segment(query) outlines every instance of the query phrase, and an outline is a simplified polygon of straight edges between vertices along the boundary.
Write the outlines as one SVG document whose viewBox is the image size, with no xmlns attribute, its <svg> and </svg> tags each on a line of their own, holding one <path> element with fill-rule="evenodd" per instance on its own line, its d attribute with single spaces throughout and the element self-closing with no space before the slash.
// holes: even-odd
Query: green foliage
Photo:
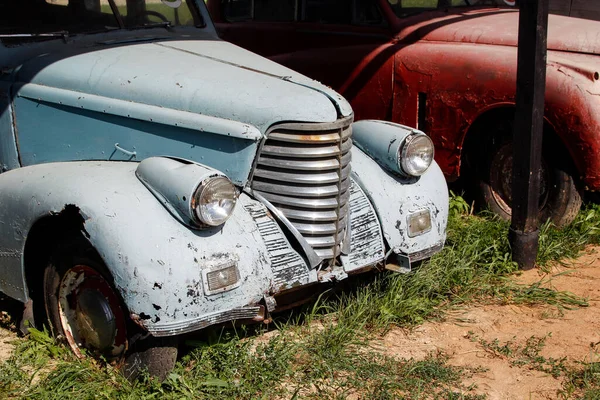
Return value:
<svg viewBox="0 0 600 400">
<path fill-rule="evenodd" d="M 563 386 L 564 390 L 559 394 L 564 398 L 572 398 L 576 397 L 587 400 L 598 399 L 600 398 L 600 362 L 592 362 L 590 363 L 582 363 L 579 367 L 569 371 L 568 378 Z"/>
<path fill-rule="evenodd" d="M 472 209 L 462 196 L 457 195 L 452 191 L 450 191 L 449 208 L 449 213 L 451 218 L 455 218 L 461 215 L 468 215 Z"/>
<path fill-rule="evenodd" d="M 540 248 L 537 259 L 538 266 L 545 266 L 551 261 L 556 261 L 576 257 L 583 248 L 589 244 L 600 244 L 600 205 L 594 204 L 588 206 L 581 211 L 575 221 L 568 226 L 560 230 L 555 229 L 553 225 L 549 222 L 543 225 L 540 230 Z"/>
<path fill-rule="evenodd" d="M 544 337 L 530 336 L 523 345 L 516 343 L 516 338 L 501 344 L 497 338 L 490 342 L 483 339 L 472 336 L 478 340 L 479 344 L 489 353 L 496 356 L 500 356 L 508 359 L 511 365 L 521 367 L 526 366 L 531 369 L 547 373 L 557 378 L 568 372 L 568 368 L 566 365 L 566 357 L 556 359 L 551 357 L 547 358 L 540 354 L 545 345 L 546 339 L 552 335 L 550 334 Z"/>
</svg>

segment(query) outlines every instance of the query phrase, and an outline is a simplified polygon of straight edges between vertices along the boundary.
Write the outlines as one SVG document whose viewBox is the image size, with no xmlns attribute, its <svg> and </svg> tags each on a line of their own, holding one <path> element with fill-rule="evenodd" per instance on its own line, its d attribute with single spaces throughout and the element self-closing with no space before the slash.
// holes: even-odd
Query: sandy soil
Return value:
<svg viewBox="0 0 600 400">
<path fill-rule="evenodd" d="M 0 327 L 0 362 L 2 362 L 9 358 L 13 350 L 14 346 L 12 342 L 16 339 L 17 336 L 14 330 L 5 329 L 4 327 Z M 6 326 L 10 324 L 8 322 L 10 318 L 6 311 L 0 311 L 0 321 L 4 323 L 3 325 Z M 5 302 L 4 299 L 0 298 L 0 309 Z"/>
<path fill-rule="evenodd" d="M 589 307 L 561 311 L 551 306 L 532 307 L 509 305 L 479 305 L 451 313 L 444 322 L 426 323 L 410 331 L 395 329 L 373 344 L 376 349 L 399 357 L 420 359 L 432 352 L 442 351 L 450 357 L 449 362 L 454 365 L 479 369 L 471 377 L 465 378 L 465 385 L 476 384 L 476 392 L 487 394 L 489 399 L 538 399 L 555 398 L 562 386 L 561 379 L 532 369 L 527 365 L 519 367 L 510 364 L 511 358 L 492 353 L 479 343 L 481 339 L 492 343 L 496 338 L 501 345 L 511 340 L 515 345 L 523 345 L 530 336 L 547 337 L 541 355 L 558 359 L 566 356 L 568 363 L 600 360 L 596 353 L 596 347 L 600 348 L 600 248 L 590 250 L 577 260 L 553 270 L 551 281 L 546 284 L 560 290 L 568 291 L 588 299 Z M 0 327 L 0 362 L 8 358 L 15 346 L 11 343 L 16 337 L 14 331 Z M 516 279 L 522 283 L 532 283 L 548 277 L 536 270 L 525 272 Z M 6 321 L 6 312 L 1 317 Z"/>
<path fill-rule="evenodd" d="M 471 307 L 449 315 L 444 323 L 427 323 L 409 332 L 401 329 L 392 330 L 378 343 L 389 353 L 399 357 L 420 359 L 432 352 L 441 351 L 450 356 L 450 364 L 473 368 L 480 367 L 483 371 L 464 381 L 468 385 L 472 383 L 477 384 L 477 392 L 487 394 L 489 399 L 535 399 L 556 398 L 558 390 L 562 388 L 561 381 L 548 374 L 530 369 L 527 365 L 520 367 L 510 365 L 511 358 L 495 354 L 486 350 L 478 340 L 482 339 L 489 343 L 497 339 L 501 346 L 510 340 L 514 343 L 513 348 L 518 345 L 523 346 L 530 336 L 547 337 L 540 355 L 557 359 L 567 357 L 567 363 L 572 365 L 578 361 L 598 361 L 596 349 L 600 342 L 600 249 L 595 249 L 587 252 L 584 256 L 564 267 L 556 267 L 552 273 L 553 277 L 547 286 L 551 286 L 559 290 L 568 291 L 588 299 L 589 307 L 561 311 L 552 306 L 528 307 L 509 305 L 491 305 Z M 545 277 L 537 269 L 523 273 L 517 280 L 523 283 L 533 283 Z"/>
</svg>

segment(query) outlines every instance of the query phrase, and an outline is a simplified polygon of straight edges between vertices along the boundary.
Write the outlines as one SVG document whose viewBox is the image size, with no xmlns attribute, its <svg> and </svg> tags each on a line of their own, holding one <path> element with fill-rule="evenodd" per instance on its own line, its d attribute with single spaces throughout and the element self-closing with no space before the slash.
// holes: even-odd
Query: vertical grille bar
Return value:
<svg viewBox="0 0 600 400">
<path fill-rule="evenodd" d="M 332 124 L 286 124 L 271 131 L 263 146 L 257 162 L 251 188 L 277 207 L 302 235 L 307 242 L 323 260 L 333 259 L 340 254 L 342 241 L 345 236 L 349 215 L 351 142 L 351 119 Z"/>
</svg>

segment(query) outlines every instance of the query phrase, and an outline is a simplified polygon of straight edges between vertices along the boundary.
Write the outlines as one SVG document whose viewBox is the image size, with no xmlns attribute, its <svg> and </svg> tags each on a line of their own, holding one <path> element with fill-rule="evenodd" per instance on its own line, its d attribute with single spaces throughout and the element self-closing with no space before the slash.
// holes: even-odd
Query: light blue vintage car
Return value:
<svg viewBox="0 0 600 400">
<path fill-rule="evenodd" d="M 177 336 L 228 321 L 263 321 L 274 311 L 311 296 L 319 285 L 375 268 L 409 272 L 412 263 L 437 253 L 444 244 L 448 209 L 446 181 L 433 159 L 432 142 L 422 131 L 382 121 L 354 121 L 350 105 L 330 88 L 219 39 L 202 0 L 0 0 L 0 291 L 24 303 L 24 319 L 49 322 L 55 335 L 64 339 L 76 354 L 89 353 L 124 361 L 129 375 L 144 367 L 162 377 L 175 363 Z"/>
</svg>

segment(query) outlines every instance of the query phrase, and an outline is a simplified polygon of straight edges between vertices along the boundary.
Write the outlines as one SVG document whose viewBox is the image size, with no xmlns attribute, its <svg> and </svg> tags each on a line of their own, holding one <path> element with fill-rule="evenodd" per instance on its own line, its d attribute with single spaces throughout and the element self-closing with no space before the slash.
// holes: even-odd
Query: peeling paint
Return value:
<svg viewBox="0 0 600 400">
<path fill-rule="evenodd" d="M 345 159 L 333 189 L 338 218 L 344 206 L 350 208 L 348 223 L 333 228 L 335 242 L 345 228 L 350 241 L 337 242 L 344 255 L 309 261 L 312 248 L 299 246 L 281 213 L 249 188 L 255 162 L 273 127 L 286 123 L 305 128 L 304 139 L 320 138 L 319 129 L 328 132 L 333 125 L 341 127 L 339 143 L 349 153 L 352 112 L 347 102 L 332 90 L 283 67 L 216 39 L 209 25 L 188 41 L 176 36 L 163 43 L 149 41 L 132 46 L 97 43 L 98 36 L 78 38 L 78 47 L 67 44 L 69 58 L 49 46 L 46 57 L 32 57 L 31 51 L 42 51 L 45 43 L 38 43 L 25 53 L 18 51 L 7 62 L 19 62 L 18 83 L 0 84 L 0 91 L 8 91 L 16 121 L 9 134 L 18 133 L 22 167 L 0 175 L 0 270 L 10 272 L 10 279 L 0 279 L 0 289 L 23 301 L 29 298 L 22 257 L 29 235 L 41 220 L 59 218 L 84 234 L 97 253 L 133 322 L 155 337 L 171 336 L 234 320 L 264 321 L 277 306 L 275 296 L 300 286 L 344 280 L 348 274 L 384 265 L 387 247 L 408 254 L 431 254 L 444 238 L 447 213 L 447 188 L 437 166 L 419 179 L 387 174 L 385 167 L 356 149 L 355 179 L 350 177 L 350 156 Z M 230 219 L 219 227 L 209 227 L 197 223 L 192 201 L 203 177 L 228 176 L 241 192 Z M 416 239 L 394 230 L 394 221 L 414 207 L 438 207 L 435 222 L 441 229 Z M 396 164 L 397 146 L 412 129 L 378 122 L 370 134 L 393 134 L 381 143 L 388 151 L 388 165 Z M 383 79 L 376 103 L 384 103 L 391 85 Z M 100 79 L 100 70 L 127 74 L 117 79 Z M 338 200 L 349 185 L 349 201 L 342 206 Z M 194 59 L 195 63 L 179 63 L 173 71 L 173 59 Z M 102 56 L 86 47 L 86 42 L 100 47 Z M 43 120 L 49 131 L 40 132 L 38 123 Z M 394 113 L 390 101 L 384 112 Z M 121 33 L 109 31 L 106 35 L 120 37 Z"/>
</svg>

